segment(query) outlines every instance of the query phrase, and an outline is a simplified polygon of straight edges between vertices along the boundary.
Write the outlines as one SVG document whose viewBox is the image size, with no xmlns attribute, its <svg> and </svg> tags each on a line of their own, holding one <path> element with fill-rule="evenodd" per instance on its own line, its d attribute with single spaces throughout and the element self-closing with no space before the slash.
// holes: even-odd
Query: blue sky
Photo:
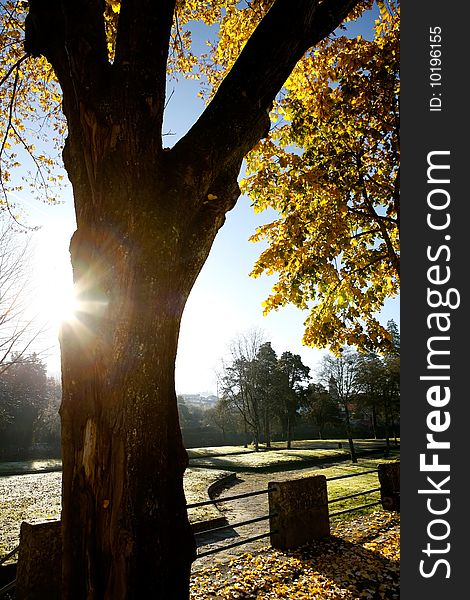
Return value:
<svg viewBox="0 0 470 600">
<path fill-rule="evenodd" d="M 261 244 L 250 243 L 248 239 L 257 226 L 269 220 L 269 215 L 254 213 L 247 198 L 241 197 L 236 206 L 227 216 L 227 221 L 217 236 L 209 257 L 191 293 L 183 318 L 176 368 L 176 385 L 178 393 L 216 393 L 216 373 L 231 341 L 238 335 L 255 328 L 261 329 L 278 354 L 286 350 L 300 354 L 304 363 L 314 371 L 324 352 L 302 346 L 301 341 L 306 314 L 293 307 L 286 307 L 263 318 L 261 304 L 268 294 L 275 279 L 266 277 L 254 279 L 247 276 L 262 248 Z M 36 235 L 36 254 L 35 271 L 41 304 L 48 304 L 54 313 L 53 296 L 59 297 L 64 285 L 70 285 L 71 275 L 68 258 L 68 243 L 75 227 L 71 189 L 67 187 L 61 197 L 63 204 L 56 206 L 41 205 L 22 195 L 20 203 L 28 214 L 29 224 L 39 224 L 43 228 Z M 172 135 L 165 136 L 165 145 L 171 146 L 184 134 L 204 108 L 204 102 L 197 97 L 198 83 L 193 81 L 168 82 L 169 99 L 163 131 Z M 48 343 L 51 347 L 47 360 L 50 373 L 59 375 L 59 352 L 55 332 L 51 332 Z M 388 302 L 382 314 L 383 323 L 392 318 L 399 324 L 399 300 Z M 367 16 L 358 32 L 365 33 L 371 24 L 372 14 Z M 203 42 L 203 29 L 196 30 L 196 43 Z"/>
</svg>

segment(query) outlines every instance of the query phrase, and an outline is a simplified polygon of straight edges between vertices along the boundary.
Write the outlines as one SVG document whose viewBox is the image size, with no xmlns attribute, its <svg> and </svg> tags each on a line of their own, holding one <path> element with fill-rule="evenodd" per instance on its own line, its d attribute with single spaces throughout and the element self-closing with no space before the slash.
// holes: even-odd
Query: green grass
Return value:
<svg viewBox="0 0 470 600">
<path fill-rule="evenodd" d="M 322 439 L 300 440 L 295 440 L 291 443 L 293 448 L 302 449 L 309 449 L 322 448 L 337 447 L 340 442 L 345 449 L 349 446 L 347 438 L 339 438 L 337 439 Z M 369 439 L 354 439 L 354 444 L 355 448 L 365 450 L 385 447 L 385 439 L 377 439 L 371 438 Z M 286 441 L 277 441 L 271 443 L 272 449 L 282 449 L 286 448 Z M 393 446 L 393 439 L 390 444 Z"/>
<path fill-rule="evenodd" d="M 266 472 L 300 468 L 317 465 L 326 462 L 340 461 L 349 458 L 349 445 L 347 439 L 321 440 L 293 440 L 291 449 L 286 449 L 286 441 L 273 442 L 270 449 L 260 446 L 259 452 L 255 452 L 253 447 L 246 448 L 239 446 L 231 446 L 204 448 L 195 448 L 188 450 L 191 466 L 212 469 L 222 469 L 236 472 L 245 471 L 262 471 Z M 385 440 L 363 439 L 354 441 L 356 452 L 360 457 L 364 452 L 385 449 Z M 394 447 L 392 443 L 392 451 Z"/>
<path fill-rule="evenodd" d="M 372 506 L 341 515 L 331 516 L 334 513 L 380 500 L 380 491 L 344 500 L 331 501 L 353 494 L 380 487 L 377 472 L 364 474 L 360 476 L 328 481 L 330 478 L 349 474 L 360 473 L 374 469 L 377 469 L 379 464 L 399 460 L 399 456 L 396 455 L 389 459 L 380 458 L 372 459 L 359 459 L 357 463 L 346 463 L 323 468 L 320 470 L 316 469 L 310 473 L 306 472 L 303 476 L 323 474 L 327 479 L 327 486 L 330 518 L 334 521 L 337 520 L 346 520 L 350 518 L 354 518 L 360 515 L 368 514 L 380 508 L 380 505 L 376 506 Z"/>
<path fill-rule="evenodd" d="M 254 452 L 254 448 L 250 447 L 246 448 L 242 446 L 218 446 L 214 447 L 210 447 L 192 448 L 186 450 L 190 459 L 197 458 L 213 457 L 218 456 L 223 456 L 235 454 L 239 454 L 250 453 Z"/>
<path fill-rule="evenodd" d="M 319 464 L 325 461 L 343 460 L 349 456 L 348 450 L 342 449 L 324 449 L 312 450 L 292 449 L 290 450 L 268 450 L 237 455 L 230 455 L 199 458 L 190 460 L 190 465 L 200 467 L 222 469 L 237 472 L 254 470 L 267 472 L 271 471 L 301 468 L 310 465 Z"/>
<path fill-rule="evenodd" d="M 183 483 L 187 504 L 190 504 L 203 501 L 210 499 L 207 492 L 209 487 L 222 480 L 230 476 L 230 472 L 222 470 L 209 470 L 197 468 L 188 468 L 185 473 Z M 207 506 L 192 508 L 188 509 L 189 520 L 193 524 L 222 517 L 220 511 L 212 504 Z"/>
</svg>

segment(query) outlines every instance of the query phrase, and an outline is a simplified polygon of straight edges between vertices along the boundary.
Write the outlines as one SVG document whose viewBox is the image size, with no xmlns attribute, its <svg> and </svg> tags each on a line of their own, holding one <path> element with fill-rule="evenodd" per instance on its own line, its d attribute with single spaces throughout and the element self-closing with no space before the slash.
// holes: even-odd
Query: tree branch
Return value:
<svg viewBox="0 0 470 600">
<path fill-rule="evenodd" d="M 114 64 L 115 75 L 127 97 L 147 121 L 146 128 L 153 131 L 158 139 L 159 148 L 161 148 L 161 136 L 165 103 L 166 79 L 166 67 L 176 0 L 122 0 L 118 23 Z"/>
<path fill-rule="evenodd" d="M 52 66 L 63 90 L 65 101 L 70 100 L 70 95 L 73 94 L 75 103 L 86 102 L 98 88 L 105 89 L 108 84 L 109 63 L 108 61 L 103 12 L 104 4 L 103 0 L 76 0 L 72 3 L 61 0 L 29 0 L 29 12 L 26 20 L 25 51 L 34 57 L 45 56 Z"/>
<path fill-rule="evenodd" d="M 298 61 L 308 49 L 333 32 L 360 0 L 300 0 L 294 4 L 289 0 L 276 0 L 247 43 L 234 65 L 221 84 L 213 99 L 199 119 L 186 135 L 175 146 L 172 151 L 177 161 L 189 155 L 194 162 L 195 155 L 200 158 L 198 167 L 203 178 L 207 171 L 220 172 L 230 163 L 240 161 L 269 130 L 269 112 L 272 102 Z"/>
<path fill-rule="evenodd" d="M 8 79 L 15 69 L 17 69 L 29 56 L 28 54 L 24 54 L 23 56 L 10 67 L 0 81 L 0 86 L 2 86 L 5 82 Z"/>
<path fill-rule="evenodd" d="M 156 99 L 159 111 L 163 114 L 166 78 L 166 68 L 171 30 L 174 14 L 176 0 L 161 0 L 157 2 L 153 0 L 122 0 L 119 17 L 114 65 L 119 71 L 122 78 L 143 93 L 146 97 L 146 102 Z"/>
</svg>

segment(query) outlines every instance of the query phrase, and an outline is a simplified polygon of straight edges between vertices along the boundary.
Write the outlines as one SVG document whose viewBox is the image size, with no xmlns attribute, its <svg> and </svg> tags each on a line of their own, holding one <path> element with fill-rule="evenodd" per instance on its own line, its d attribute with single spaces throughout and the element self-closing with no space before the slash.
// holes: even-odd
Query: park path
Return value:
<svg viewBox="0 0 470 600">
<path fill-rule="evenodd" d="M 301 478 L 312 472 L 315 468 L 309 467 L 304 469 L 297 469 L 293 471 L 288 471 L 265 473 L 242 472 L 237 474 L 235 481 L 231 482 L 215 499 L 237 495 L 260 490 L 267 490 L 269 482 L 283 481 L 288 479 Z M 236 528 L 232 528 L 222 532 L 202 533 L 197 536 L 198 552 L 202 552 L 217 548 L 223 548 L 227 545 L 269 532 L 269 521 L 267 520 Z M 216 504 L 221 513 L 227 520 L 229 524 L 233 524 L 269 514 L 268 493 Z M 250 542 L 197 559 L 193 564 L 193 573 L 207 567 L 227 562 L 243 553 L 257 551 L 269 546 L 269 536 L 262 539 Z"/>
<path fill-rule="evenodd" d="M 325 466 L 329 467 L 348 464 L 347 459 L 336 463 L 330 463 L 323 465 L 272 472 L 241 472 L 237 473 L 236 479 L 228 484 L 214 499 L 232 496 L 260 490 L 267 490 L 269 482 L 274 482 L 307 477 L 315 471 L 320 470 Z M 200 533 L 196 538 L 198 553 L 224 547 L 244 539 L 267 533 L 269 529 L 269 521 L 265 520 L 257 523 L 213 533 Z M 228 524 L 233 524 L 269 514 L 268 493 L 264 494 L 217 504 L 219 511 L 227 520 Z M 196 572 L 204 568 L 226 563 L 246 552 L 255 552 L 265 548 L 269 548 L 269 536 L 260 540 L 254 541 L 196 559 L 193 564 L 192 571 Z M 367 453 L 371 455 L 377 450 Z"/>
</svg>

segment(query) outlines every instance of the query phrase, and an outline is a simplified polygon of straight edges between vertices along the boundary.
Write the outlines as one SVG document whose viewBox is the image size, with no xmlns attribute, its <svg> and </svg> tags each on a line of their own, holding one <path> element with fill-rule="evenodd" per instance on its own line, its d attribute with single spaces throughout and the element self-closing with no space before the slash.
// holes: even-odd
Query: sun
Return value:
<svg viewBox="0 0 470 600">
<path fill-rule="evenodd" d="M 37 292 L 33 299 L 33 309 L 39 321 L 56 336 L 62 323 L 74 321 L 78 306 L 78 302 L 75 290 L 73 285 L 72 270 L 68 251 L 69 237 L 60 229 L 48 227 L 47 230 L 39 232 L 35 243 L 34 280 L 34 287 Z"/>
<path fill-rule="evenodd" d="M 76 318 L 76 312 L 78 308 L 78 303 L 72 283 L 66 283 L 62 278 L 54 283 L 49 289 L 44 291 L 45 298 L 40 302 L 39 311 L 48 323 L 54 330 L 58 331 L 62 323 L 67 322 L 73 322 Z"/>
</svg>

